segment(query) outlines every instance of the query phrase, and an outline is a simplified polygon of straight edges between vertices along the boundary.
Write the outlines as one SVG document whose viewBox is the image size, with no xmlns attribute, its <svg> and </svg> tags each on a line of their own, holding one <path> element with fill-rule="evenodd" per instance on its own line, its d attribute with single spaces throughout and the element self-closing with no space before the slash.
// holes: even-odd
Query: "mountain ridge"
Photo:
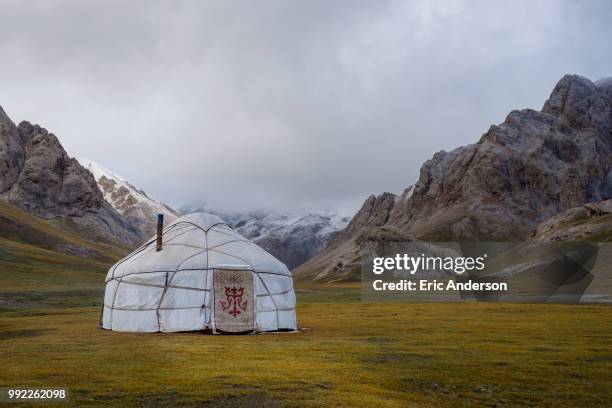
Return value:
<svg viewBox="0 0 612 408">
<path fill-rule="evenodd" d="M 472 240 L 477 241 L 523 241 L 541 223 L 558 213 L 591 202 L 612 199 L 612 87 L 607 81 L 599 86 L 587 79 L 576 75 L 567 75 L 560 79 L 540 111 L 528 109 L 511 111 L 501 124 L 491 126 L 476 143 L 459 147 L 449 152 L 438 152 L 421 167 L 419 180 L 400 197 L 390 193 L 369 197 L 348 225 L 319 256 L 296 269 L 294 274 L 299 278 L 313 277 L 320 280 L 333 280 L 345 277 L 355 278 L 359 263 L 359 241 L 367 238 L 442 241 Z"/>
<path fill-rule="evenodd" d="M 114 172 L 95 162 L 87 159 L 78 159 L 82 166 L 91 172 L 106 201 L 133 226 L 139 231 L 140 236 L 147 238 L 155 233 L 157 220 L 157 214 L 164 214 L 164 223 L 172 223 L 178 216 L 178 212 L 162 202 L 147 193 Z"/>
<path fill-rule="evenodd" d="M 69 157 L 56 136 L 40 126 L 23 120 L 17 127 L 0 106 L 0 163 L 0 199 L 19 207 L 34 215 L 47 219 L 67 229 L 96 236 L 108 242 L 119 242 L 129 245 L 135 245 L 139 240 L 138 232 L 118 214 L 105 200 L 90 172 L 81 166 L 76 159 Z"/>
</svg>

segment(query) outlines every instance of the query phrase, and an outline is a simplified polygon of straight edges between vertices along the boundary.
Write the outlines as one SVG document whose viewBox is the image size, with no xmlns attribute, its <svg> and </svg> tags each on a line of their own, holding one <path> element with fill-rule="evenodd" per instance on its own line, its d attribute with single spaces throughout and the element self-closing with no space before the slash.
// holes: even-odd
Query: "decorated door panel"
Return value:
<svg viewBox="0 0 612 408">
<path fill-rule="evenodd" d="M 213 280 L 213 317 L 214 331 L 217 333 L 245 333 L 252 332 L 255 328 L 255 294 L 253 278 L 253 273 L 249 271 L 224 270 L 219 269 L 214 271 Z"/>
</svg>

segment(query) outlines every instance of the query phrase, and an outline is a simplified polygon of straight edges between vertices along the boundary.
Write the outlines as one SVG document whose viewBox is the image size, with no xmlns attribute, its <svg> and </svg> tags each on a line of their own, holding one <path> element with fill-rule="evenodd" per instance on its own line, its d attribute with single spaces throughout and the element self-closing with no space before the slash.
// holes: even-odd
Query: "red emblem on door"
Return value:
<svg viewBox="0 0 612 408">
<path fill-rule="evenodd" d="M 232 287 L 226 287 L 225 288 L 226 301 L 221 300 L 219 301 L 224 311 L 228 310 L 228 313 L 234 317 L 242 313 L 242 311 L 246 311 L 248 302 L 246 299 L 243 303 L 242 299 L 244 292 L 243 286 L 238 288 L 234 286 Z"/>
</svg>

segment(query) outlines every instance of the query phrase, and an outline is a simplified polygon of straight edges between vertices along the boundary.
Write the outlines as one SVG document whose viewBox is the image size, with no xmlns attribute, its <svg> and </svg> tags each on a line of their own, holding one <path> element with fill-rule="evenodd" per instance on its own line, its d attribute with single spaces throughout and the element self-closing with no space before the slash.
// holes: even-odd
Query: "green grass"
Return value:
<svg viewBox="0 0 612 408">
<path fill-rule="evenodd" d="M 0 200 L 0 250 L 6 245 L 16 248 L 22 246 L 31 253 L 37 250 L 58 252 L 62 254 L 69 254 L 102 262 L 108 263 L 123 256 L 129 252 L 129 248 L 125 248 L 125 244 L 106 242 L 102 239 L 97 238 L 91 233 L 86 233 L 86 227 L 78 231 L 75 223 L 69 219 L 63 219 L 47 220 L 33 215 L 15 206 Z"/>
<path fill-rule="evenodd" d="M 0 237 L 0 386 L 31 387 L 70 387 L 70 406 L 212 407 L 223 406 L 374 406 L 386 407 L 425 406 L 612 406 L 612 307 L 604 305 L 570 305 L 478 303 L 362 303 L 358 284 L 350 283 L 321 286 L 300 286 L 297 292 L 300 333 L 241 336 L 215 336 L 198 333 L 153 334 L 116 333 L 98 329 L 99 311 L 107 262 L 69 255 L 21 241 Z M 31 218 L 30 225 L 53 236 L 78 244 L 78 239 L 50 227 L 45 223 Z"/>
<path fill-rule="evenodd" d="M 403 304 L 399 303 L 363 304 L 359 302 L 359 290 L 351 285 L 300 289 L 298 315 L 302 333 L 243 336 L 215 336 L 198 333 L 138 334 L 109 332 L 98 328 L 99 307 L 83 307 L 83 302 L 101 302 L 95 293 L 84 291 L 85 279 L 73 287 L 69 285 L 64 291 L 30 292 L 14 292 L 17 303 L 4 306 L 0 318 L 0 385 L 22 387 L 69 386 L 73 406 L 142 406 L 149 407 L 284 406 L 611 406 L 612 375 L 612 310 L 609 306 L 579 305 L 473 303 Z"/>
</svg>

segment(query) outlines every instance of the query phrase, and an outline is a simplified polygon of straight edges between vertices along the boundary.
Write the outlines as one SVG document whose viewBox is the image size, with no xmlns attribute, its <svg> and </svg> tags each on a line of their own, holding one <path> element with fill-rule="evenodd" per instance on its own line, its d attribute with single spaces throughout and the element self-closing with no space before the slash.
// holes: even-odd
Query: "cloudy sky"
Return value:
<svg viewBox="0 0 612 408">
<path fill-rule="evenodd" d="M 170 204 L 207 202 L 220 209 L 243 210 L 256 209 L 334 208 L 351 214 L 370 193 L 399 192 L 418 178 L 420 165 L 436 152 L 474 142 L 492 124 L 501 122 L 512 108 L 540 108 L 558 79 L 565 73 L 581 74 L 595 80 L 612 74 L 612 2 L 606 1 L 431 1 L 163 1 L 0 1 L 0 103 L 15 122 L 28 119 L 54 132 L 71 155 L 95 160 Z"/>
</svg>

